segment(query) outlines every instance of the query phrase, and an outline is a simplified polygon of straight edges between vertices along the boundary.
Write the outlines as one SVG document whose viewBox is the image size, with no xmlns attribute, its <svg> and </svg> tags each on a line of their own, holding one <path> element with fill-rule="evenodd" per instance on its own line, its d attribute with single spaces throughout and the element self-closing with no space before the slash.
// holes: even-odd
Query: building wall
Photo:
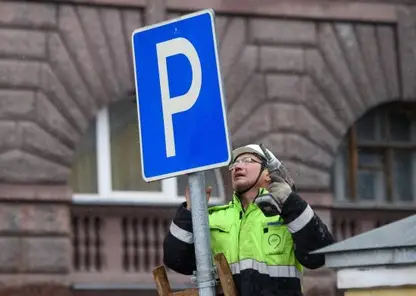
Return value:
<svg viewBox="0 0 416 296">
<path fill-rule="evenodd" d="M 394 100 L 416 100 L 416 10 L 403 4 L 370 2 L 350 3 L 346 2 L 298 4 L 280 1 L 270 1 L 254 6 L 254 2 L 229 1 L 225 3 L 177 0 L 157 1 L 119 1 L 117 5 L 104 0 L 86 1 L 57 2 L 0 2 L 0 165 L 0 243 L 2 254 L 0 261 L 0 283 L 15 283 L 53 279 L 68 285 L 71 271 L 71 242 L 70 215 L 71 191 L 67 184 L 74 150 L 80 138 L 99 109 L 111 102 L 125 98 L 134 90 L 130 40 L 131 32 L 138 27 L 206 7 L 212 7 L 216 12 L 217 35 L 228 111 L 228 120 L 233 146 L 263 141 L 279 155 L 292 172 L 300 189 L 305 192 L 320 192 L 328 194 L 330 190 L 330 170 L 338 146 L 350 125 L 365 112 L 378 104 Z"/>
</svg>

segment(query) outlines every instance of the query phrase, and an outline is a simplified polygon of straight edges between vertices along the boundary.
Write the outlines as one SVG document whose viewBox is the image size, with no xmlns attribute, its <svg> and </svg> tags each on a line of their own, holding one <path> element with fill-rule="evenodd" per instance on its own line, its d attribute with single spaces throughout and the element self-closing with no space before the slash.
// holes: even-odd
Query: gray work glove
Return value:
<svg viewBox="0 0 416 296">
<path fill-rule="evenodd" d="M 276 159 L 279 162 L 274 164 L 275 169 L 266 168 L 269 170 L 269 175 L 271 179 L 271 182 L 268 188 L 269 193 L 257 197 L 254 202 L 257 204 L 264 214 L 264 215 L 268 217 L 278 215 L 280 215 L 283 207 L 284 203 L 289 196 L 292 191 L 293 185 L 293 180 L 288 172 L 281 162 Z"/>
<path fill-rule="evenodd" d="M 280 164 L 277 169 L 269 170 L 269 175 L 271 179 L 271 183 L 268 189 L 269 193 L 271 194 L 276 201 L 282 205 L 286 200 L 292 191 L 293 186 L 294 182 L 291 176 L 288 171 L 284 166 L 279 160 Z"/>
<path fill-rule="evenodd" d="M 292 190 L 288 183 L 285 182 L 282 178 L 278 177 L 280 180 L 272 182 L 268 188 L 269 193 L 270 193 L 275 200 L 281 205 L 284 203 L 292 191 Z"/>
</svg>

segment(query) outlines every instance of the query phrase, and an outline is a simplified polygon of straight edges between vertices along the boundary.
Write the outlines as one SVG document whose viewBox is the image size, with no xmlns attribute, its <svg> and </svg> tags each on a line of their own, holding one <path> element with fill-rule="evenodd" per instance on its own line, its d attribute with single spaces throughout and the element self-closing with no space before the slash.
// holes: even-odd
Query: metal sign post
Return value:
<svg viewBox="0 0 416 296">
<path fill-rule="evenodd" d="M 141 152 L 142 174 L 143 179 L 148 182 L 184 175 L 189 175 L 190 196 L 197 270 L 196 281 L 202 295 L 215 295 L 215 281 L 210 243 L 210 235 L 208 219 L 205 180 L 203 171 L 214 169 L 228 165 L 231 159 L 231 153 L 222 85 L 215 32 L 214 12 L 209 8 L 171 20 L 137 29 L 132 33 L 132 46 Z"/>
<path fill-rule="evenodd" d="M 210 241 L 206 194 L 205 177 L 203 172 L 197 172 L 189 175 L 189 182 L 191 205 L 191 210 L 193 226 L 194 245 L 197 270 L 196 273 L 196 282 L 199 289 L 199 295 L 204 296 L 211 296 L 215 295 L 215 279 L 212 256 L 210 248 Z"/>
</svg>

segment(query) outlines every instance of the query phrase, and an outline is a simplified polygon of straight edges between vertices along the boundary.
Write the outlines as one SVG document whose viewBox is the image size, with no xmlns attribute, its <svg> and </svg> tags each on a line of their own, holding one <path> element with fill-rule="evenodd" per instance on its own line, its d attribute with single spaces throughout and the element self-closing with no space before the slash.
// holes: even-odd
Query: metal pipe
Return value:
<svg viewBox="0 0 416 296">
<path fill-rule="evenodd" d="M 195 253 L 197 271 L 195 275 L 196 281 L 200 296 L 215 296 L 215 278 L 212 255 L 210 245 L 210 235 L 209 226 L 205 185 L 205 176 L 203 171 L 189 174 L 188 178 L 190 192 L 191 208 Z"/>
</svg>

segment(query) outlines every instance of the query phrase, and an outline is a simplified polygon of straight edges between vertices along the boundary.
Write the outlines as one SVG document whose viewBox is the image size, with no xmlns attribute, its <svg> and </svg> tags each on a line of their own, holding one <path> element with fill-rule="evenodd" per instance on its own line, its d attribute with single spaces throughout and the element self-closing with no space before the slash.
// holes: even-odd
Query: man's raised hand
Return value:
<svg viewBox="0 0 416 296">
<path fill-rule="evenodd" d="M 186 207 L 190 212 L 191 208 L 190 192 L 188 184 L 185 189 L 185 191 Z M 207 203 L 211 197 L 212 187 L 208 186 L 206 189 L 206 195 Z"/>
</svg>

